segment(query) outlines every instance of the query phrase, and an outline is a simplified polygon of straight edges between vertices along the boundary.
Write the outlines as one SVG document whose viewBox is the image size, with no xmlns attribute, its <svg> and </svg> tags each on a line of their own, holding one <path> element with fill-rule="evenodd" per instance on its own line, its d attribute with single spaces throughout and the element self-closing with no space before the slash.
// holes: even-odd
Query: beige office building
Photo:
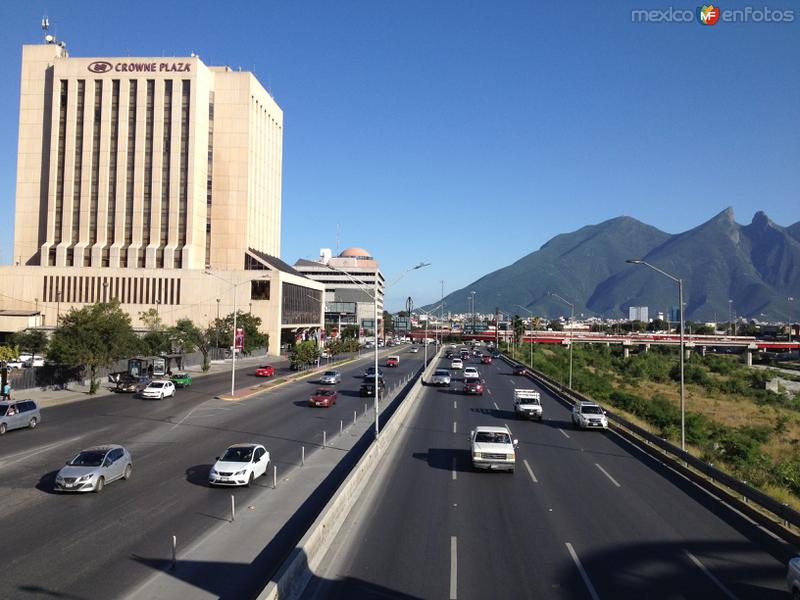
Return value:
<svg viewBox="0 0 800 600">
<path fill-rule="evenodd" d="M 140 312 L 156 307 L 168 325 L 185 316 L 201 325 L 233 311 L 235 289 L 237 308 L 261 316 L 273 352 L 283 340 L 315 331 L 322 325 L 324 286 L 307 278 L 280 259 L 281 191 L 283 113 L 252 73 L 205 65 L 199 57 L 71 58 L 62 44 L 23 45 L 20 90 L 20 108 L 13 266 L 0 268 L 0 333 L 32 326 L 55 326 L 59 313 L 94 302 L 117 298 L 138 327 Z"/>
</svg>

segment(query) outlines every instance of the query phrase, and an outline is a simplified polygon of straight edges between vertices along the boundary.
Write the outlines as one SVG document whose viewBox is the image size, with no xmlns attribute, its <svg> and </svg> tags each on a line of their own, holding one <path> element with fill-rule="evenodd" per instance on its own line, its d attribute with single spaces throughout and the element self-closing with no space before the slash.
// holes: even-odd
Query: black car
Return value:
<svg viewBox="0 0 800 600">
<path fill-rule="evenodd" d="M 375 376 L 365 378 L 360 387 L 360 396 L 375 396 Z M 377 379 L 378 380 L 379 396 L 384 396 L 386 388 L 384 378 L 379 376 Z"/>
<path fill-rule="evenodd" d="M 374 377 L 375 373 L 375 366 L 371 366 L 366 369 L 364 376 L 366 378 Z M 384 375 L 382 369 L 378 368 L 378 375 L 382 378 Z"/>
<path fill-rule="evenodd" d="M 513 375 L 526 375 L 527 372 L 525 366 L 521 365 L 516 365 L 513 369 Z"/>
</svg>

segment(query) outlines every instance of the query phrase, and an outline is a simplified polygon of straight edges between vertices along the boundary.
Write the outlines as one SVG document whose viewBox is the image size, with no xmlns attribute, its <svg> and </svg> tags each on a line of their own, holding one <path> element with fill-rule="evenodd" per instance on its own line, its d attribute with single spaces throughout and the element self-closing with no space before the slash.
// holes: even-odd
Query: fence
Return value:
<svg viewBox="0 0 800 600">
<path fill-rule="evenodd" d="M 62 365 L 54 365 L 46 364 L 42 367 L 38 367 L 9 370 L 7 377 L 14 390 L 21 390 L 39 388 L 62 388 L 71 383 L 83 383 L 88 374 L 83 367 L 69 367 Z M 198 351 L 182 355 L 178 362 L 181 369 L 202 365 L 202 353 Z M 98 369 L 98 380 L 105 380 L 109 374 L 128 370 L 127 358 L 116 362 L 108 368 Z M 222 360 L 230 357 L 230 350 L 223 348 L 210 348 L 209 355 L 209 361 Z M 259 348 L 249 353 L 245 356 L 255 357 L 266 355 L 266 348 Z"/>
</svg>

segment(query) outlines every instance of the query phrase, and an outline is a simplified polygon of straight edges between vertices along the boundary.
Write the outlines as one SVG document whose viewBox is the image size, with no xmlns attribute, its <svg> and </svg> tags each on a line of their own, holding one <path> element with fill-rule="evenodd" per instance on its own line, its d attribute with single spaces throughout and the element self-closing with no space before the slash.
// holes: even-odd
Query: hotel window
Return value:
<svg viewBox="0 0 800 600">
<path fill-rule="evenodd" d="M 137 107 L 136 101 L 137 91 L 137 81 L 132 79 L 129 83 L 129 100 L 127 150 L 126 181 L 126 194 L 124 236 L 124 243 L 129 246 L 132 242 L 134 190 L 135 142 L 136 117 Z M 126 267 L 127 265 L 127 255 L 126 257 Z"/>
<path fill-rule="evenodd" d="M 75 150 L 73 184 L 73 203 L 71 231 L 71 240 L 72 244 L 76 244 L 79 240 L 81 197 L 81 184 L 83 149 L 83 138 L 85 87 L 85 80 L 78 80 L 77 97 L 77 108 L 75 138 Z"/>
<path fill-rule="evenodd" d="M 110 149 L 107 221 L 106 246 L 103 252 L 103 266 L 109 266 L 108 247 L 115 242 L 115 226 L 117 179 L 118 139 L 119 125 L 119 110 L 120 80 L 112 80 L 112 87 L 111 115 L 110 132 Z"/>
<path fill-rule="evenodd" d="M 150 245 L 150 234 L 152 218 L 152 185 L 153 175 L 152 171 L 153 149 L 154 107 L 154 94 L 155 80 L 147 80 L 146 97 L 145 151 L 144 162 L 143 225 L 142 238 L 142 242 L 144 246 Z M 144 257 L 142 252 L 139 266 L 144 268 Z"/>
<path fill-rule="evenodd" d="M 180 173 L 178 235 L 178 248 L 174 256 L 174 268 L 182 268 L 182 248 L 186 245 L 187 232 L 188 191 L 189 137 L 190 102 L 190 80 L 182 80 L 182 87 L 181 108 Z"/>
<path fill-rule="evenodd" d="M 163 268 L 163 249 L 167 244 L 168 240 L 169 220 L 170 168 L 170 160 L 171 152 L 170 143 L 172 132 L 172 123 L 171 119 L 172 109 L 172 97 L 173 81 L 168 79 L 165 84 L 163 123 L 162 176 L 162 194 L 161 209 L 160 242 L 161 249 L 157 252 L 156 264 L 158 268 Z"/>
<path fill-rule="evenodd" d="M 64 199 L 65 154 L 66 132 L 66 119 L 68 92 L 68 84 L 67 80 L 60 80 L 59 116 L 57 172 L 55 198 L 54 232 L 54 243 L 59 244 L 62 240 L 63 205 Z M 55 265 L 55 252 L 53 251 L 51 257 L 50 266 Z"/>
<path fill-rule="evenodd" d="M 97 243 L 98 199 L 99 171 L 100 146 L 101 136 L 101 112 L 102 90 L 102 80 L 94 80 L 94 95 L 92 145 L 92 157 L 90 191 L 89 240 L 91 246 Z"/>
<path fill-rule="evenodd" d="M 214 91 L 209 92 L 209 108 L 208 117 L 209 121 L 208 130 L 207 176 L 207 200 L 206 227 L 205 250 L 205 265 L 211 265 L 211 216 L 212 200 L 213 178 L 213 141 L 214 119 Z"/>
</svg>

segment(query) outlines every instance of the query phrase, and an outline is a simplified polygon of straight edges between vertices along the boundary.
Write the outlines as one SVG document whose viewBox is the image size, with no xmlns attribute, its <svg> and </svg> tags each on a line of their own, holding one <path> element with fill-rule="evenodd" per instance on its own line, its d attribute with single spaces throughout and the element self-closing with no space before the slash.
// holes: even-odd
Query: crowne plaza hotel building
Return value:
<svg viewBox="0 0 800 600">
<path fill-rule="evenodd" d="M 235 297 L 238 309 L 262 317 L 262 329 L 270 335 L 270 350 L 276 353 L 281 342 L 317 331 L 322 323 L 324 286 L 307 278 L 280 259 L 283 112 L 251 72 L 205 65 L 197 56 L 178 58 L 82 58 L 69 56 L 62 44 L 23 45 L 22 59 L 13 265 L 0 268 L 0 335 L 30 327 L 53 327 L 65 310 L 116 297 L 138 327 L 140 313 L 155 307 L 167 325 L 187 316 L 200 326 L 232 312 Z"/>
</svg>

